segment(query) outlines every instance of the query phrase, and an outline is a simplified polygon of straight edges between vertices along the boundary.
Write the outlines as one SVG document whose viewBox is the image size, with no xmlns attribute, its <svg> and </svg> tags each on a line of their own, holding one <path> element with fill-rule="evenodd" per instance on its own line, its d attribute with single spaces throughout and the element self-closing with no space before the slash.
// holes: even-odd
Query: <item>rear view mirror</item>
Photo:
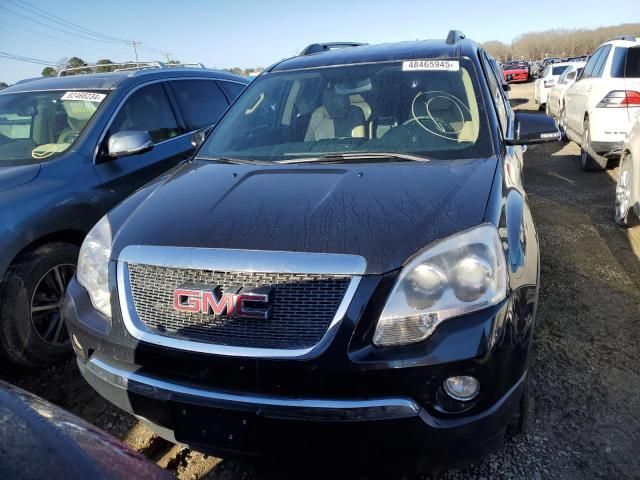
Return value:
<svg viewBox="0 0 640 480">
<path fill-rule="evenodd" d="M 23 105 L 19 106 L 16 112 L 17 115 L 23 117 L 31 117 L 35 116 L 38 112 L 36 106 L 32 105 Z"/>
<path fill-rule="evenodd" d="M 110 136 L 108 143 L 108 155 L 111 157 L 116 158 L 138 154 L 146 152 L 153 148 L 153 143 L 148 132 L 144 131 L 121 131 Z"/>
<path fill-rule="evenodd" d="M 543 114 L 539 114 L 520 112 L 516 112 L 515 115 L 514 127 L 515 133 L 513 138 L 506 139 L 506 145 L 523 145 L 553 142 L 560 140 L 561 135 L 555 120 L 548 116 Z"/>
</svg>

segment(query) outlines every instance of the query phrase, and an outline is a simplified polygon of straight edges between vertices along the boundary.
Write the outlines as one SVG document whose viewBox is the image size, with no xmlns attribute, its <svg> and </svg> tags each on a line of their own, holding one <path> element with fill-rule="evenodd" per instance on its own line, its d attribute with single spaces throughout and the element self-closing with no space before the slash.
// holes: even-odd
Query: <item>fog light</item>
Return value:
<svg viewBox="0 0 640 480">
<path fill-rule="evenodd" d="M 468 401 L 474 398 L 478 394 L 480 385 L 478 380 L 471 376 L 457 376 L 455 377 L 451 377 L 445 380 L 444 385 L 444 389 L 447 394 L 454 399 L 460 401 Z"/>
</svg>

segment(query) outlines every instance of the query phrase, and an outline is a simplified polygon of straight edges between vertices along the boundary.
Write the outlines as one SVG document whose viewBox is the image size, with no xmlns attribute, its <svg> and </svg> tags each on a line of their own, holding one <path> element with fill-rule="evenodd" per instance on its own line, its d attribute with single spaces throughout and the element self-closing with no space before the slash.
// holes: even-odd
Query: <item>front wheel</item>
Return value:
<svg viewBox="0 0 640 480">
<path fill-rule="evenodd" d="M 590 127 L 589 120 L 585 119 L 583 127 L 583 133 L 581 145 L 581 167 L 583 171 L 605 171 L 607 164 L 607 160 L 604 158 L 597 155 L 592 155 L 591 141 L 590 136 Z"/>
<path fill-rule="evenodd" d="M 567 124 L 565 107 L 563 106 L 562 105 L 559 118 L 558 125 L 560 132 L 561 136 L 560 140 L 565 142 L 568 141 L 567 132 Z"/>
<path fill-rule="evenodd" d="M 65 243 L 50 243 L 39 247 L 32 251 L 22 254 L 9 269 L 0 290 L 0 344 L 5 355 L 15 363 L 31 367 L 43 367 L 54 363 L 66 357 L 72 351 L 62 312 L 62 307 L 67 286 L 75 272 L 78 255 L 78 246 Z"/>
<path fill-rule="evenodd" d="M 634 182 L 633 161 L 631 155 L 627 155 L 622 161 L 620 167 L 619 177 L 616 188 L 615 215 L 615 220 L 617 224 L 625 228 L 637 225 L 640 221 L 634 207 L 633 203 L 635 198 L 634 194 L 635 188 Z"/>
</svg>

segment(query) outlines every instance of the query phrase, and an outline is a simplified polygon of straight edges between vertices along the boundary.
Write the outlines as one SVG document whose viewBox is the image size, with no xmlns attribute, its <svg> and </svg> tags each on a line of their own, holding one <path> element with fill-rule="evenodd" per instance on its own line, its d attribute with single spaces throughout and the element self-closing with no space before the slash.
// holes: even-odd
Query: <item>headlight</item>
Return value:
<svg viewBox="0 0 640 480">
<path fill-rule="evenodd" d="M 111 251 L 112 238 L 110 225 L 106 214 L 91 230 L 85 239 L 80 250 L 77 271 L 78 282 L 87 290 L 94 308 L 111 319 L 110 294 L 108 280 L 108 264 Z"/>
<path fill-rule="evenodd" d="M 497 304 L 505 298 L 507 289 L 507 274 L 505 258 L 497 230 L 492 224 L 485 224 L 454 235 L 434 245 L 421 253 L 404 267 L 399 276 L 380 317 L 373 340 L 376 345 L 382 346 L 399 345 L 425 340 L 441 322 L 449 318 L 479 310 Z"/>
</svg>

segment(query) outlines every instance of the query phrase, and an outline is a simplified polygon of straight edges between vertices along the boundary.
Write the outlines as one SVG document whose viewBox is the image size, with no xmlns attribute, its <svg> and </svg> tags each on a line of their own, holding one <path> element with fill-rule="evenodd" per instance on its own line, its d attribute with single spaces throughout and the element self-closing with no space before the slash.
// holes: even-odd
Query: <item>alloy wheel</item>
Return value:
<svg viewBox="0 0 640 480">
<path fill-rule="evenodd" d="M 62 311 L 66 289 L 76 270 L 75 264 L 61 264 L 53 267 L 42 276 L 36 285 L 31 301 L 31 322 L 33 329 L 40 339 L 49 344 L 57 346 L 65 345 L 70 341 L 64 322 Z"/>
<path fill-rule="evenodd" d="M 622 221 L 626 218 L 630 206 L 631 196 L 631 171 L 628 169 L 621 169 L 618 183 L 616 187 L 616 214 L 617 220 Z"/>
</svg>

